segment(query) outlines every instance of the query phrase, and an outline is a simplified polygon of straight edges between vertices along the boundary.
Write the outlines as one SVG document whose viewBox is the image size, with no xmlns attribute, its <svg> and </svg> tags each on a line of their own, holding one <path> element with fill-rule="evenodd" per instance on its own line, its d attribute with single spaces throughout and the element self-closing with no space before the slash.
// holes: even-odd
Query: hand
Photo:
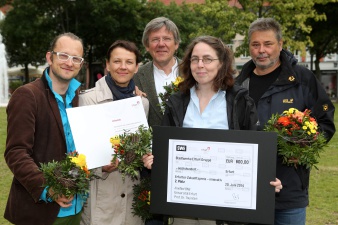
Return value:
<svg viewBox="0 0 338 225">
<path fill-rule="evenodd" d="M 102 172 L 106 172 L 110 173 L 118 168 L 119 161 L 117 158 L 115 162 L 110 164 L 110 165 L 103 166 L 102 168 Z"/>
<path fill-rule="evenodd" d="M 145 167 L 149 169 L 152 169 L 152 167 L 154 156 L 153 157 L 152 153 L 147 153 L 147 154 L 142 156 L 142 159 Z"/>
<path fill-rule="evenodd" d="M 135 93 L 138 97 L 139 96 L 143 97 L 141 96 L 146 97 L 147 97 L 147 94 L 144 92 L 143 92 L 140 90 L 139 89 L 136 85 L 135 87 Z"/>
<path fill-rule="evenodd" d="M 275 192 L 277 193 L 281 192 L 280 191 L 283 187 L 281 182 L 277 177 L 275 181 L 271 181 L 270 184 L 271 185 L 275 187 Z"/>
<path fill-rule="evenodd" d="M 56 199 L 54 199 L 55 202 L 61 206 L 61 207 L 66 208 L 70 207 L 72 205 L 71 203 L 74 197 L 72 196 L 68 198 L 63 195 L 59 196 L 58 195 Z M 48 188 L 50 189 L 48 191 L 50 196 L 53 196 L 54 194 L 54 190 L 53 192 L 52 188 Z"/>
</svg>

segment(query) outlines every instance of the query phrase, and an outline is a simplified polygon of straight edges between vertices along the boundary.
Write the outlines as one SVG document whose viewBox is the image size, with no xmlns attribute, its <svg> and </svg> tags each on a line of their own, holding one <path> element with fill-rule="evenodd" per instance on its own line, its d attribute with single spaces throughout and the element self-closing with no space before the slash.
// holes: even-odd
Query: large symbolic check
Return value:
<svg viewBox="0 0 338 225">
<path fill-rule="evenodd" d="M 198 141 L 170 139 L 169 144 L 168 166 L 167 197 L 168 202 L 189 204 L 248 209 L 256 209 L 256 200 L 258 148 L 258 144 L 222 142 Z"/>
<path fill-rule="evenodd" d="M 277 134 L 273 132 L 233 130 L 207 129 L 153 126 L 153 149 L 154 161 L 151 176 L 151 199 L 150 212 L 156 214 L 206 219 L 222 221 L 230 221 L 242 223 L 267 224 L 273 224 L 275 207 L 275 189 L 269 182 L 276 179 Z"/>
</svg>

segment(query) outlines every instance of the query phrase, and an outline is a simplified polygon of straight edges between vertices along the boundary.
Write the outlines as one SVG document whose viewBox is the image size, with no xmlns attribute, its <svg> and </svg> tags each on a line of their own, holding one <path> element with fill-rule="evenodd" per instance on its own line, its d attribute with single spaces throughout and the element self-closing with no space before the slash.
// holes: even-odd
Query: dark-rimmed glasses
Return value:
<svg viewBox="0 0 338 225">
<path fill-rule="evenodd" d="M 58 59 L 61 61 L 68 61 L 70 57 L 71 59 L 74 64 L 81 64 L 84 60 L 84 58 L 77 56 L 71 56 L 65 53 L 59 52 L 55 52 L 53 51 L 50 53 L 55 54 L 56 54 Z"/>
</svg>

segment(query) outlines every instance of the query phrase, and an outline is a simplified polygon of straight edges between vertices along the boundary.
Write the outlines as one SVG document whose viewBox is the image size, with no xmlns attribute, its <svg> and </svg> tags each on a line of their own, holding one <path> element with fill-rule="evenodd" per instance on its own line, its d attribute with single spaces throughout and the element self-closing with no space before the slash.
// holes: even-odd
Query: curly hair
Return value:
<svg viewBox="0 0 338 225">
<path fill-rule="evenodd" d="M 234 64 L 234 59 L 233 52 L 218 38 L 211 36 L 199 36 L 192 41 L 187 48 L 184 55 L 182 61 L 179 66 L 180 73 L 184 79 L 184 81 L 180 83 L 179 88 L 184 93 L 188 93 L 193 86 L 195 86 L 198 88 L 197 82 L 194 78 L 191 71 L 191 61 L 190 61 L 193 50 L 196 45 L 197 44 L 202 42 L 208 45 L 215 50 L 218 57 L 220 64 L 221 62 L 221 67 L 218 71 L 216 76 L 213 82 L 213 87 L 216 92 L 220 89 L 225 90 L 232 87 L 234 83 L 234 77 L 235 73 Z"/>
</svg>

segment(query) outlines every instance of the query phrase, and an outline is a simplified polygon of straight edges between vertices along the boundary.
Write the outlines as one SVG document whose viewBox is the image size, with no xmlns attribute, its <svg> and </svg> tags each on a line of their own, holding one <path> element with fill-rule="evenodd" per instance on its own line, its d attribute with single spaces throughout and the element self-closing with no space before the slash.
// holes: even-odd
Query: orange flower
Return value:
<svg viewBox="0 0 338 225">
<path fill-rule="evenodd" d="M 279 118 L 278 117 L 277 123 L 282 124 L 284 126 L 288 126 L 290 123 L 290 121 L 288 117 L 283 116 Z"/>
<path fill-rule="evenodd" d="M 318 131 L 318 125 L 315 118 L 311 117 L 311 110 L 307 109 L 303 112 L 300 111 L 294 108 L 290 108 L 289 110 L 285 111 L 281 114 L 273 114 L 265 126 L 264 130 L 269 131 L 277 132 L 277 141 L 278 153 L 283 159 L 283 163 L 292 166 L 302 165 L 308 168 L 314 167 L 318 163 L 319 153 L 323 149 L 326 144 L 326 140 L 324 135 Z M 297 159 L 297 161 L 291 160 L 293 159 Z"/>
<path fill-rule="evenodd" d="M 138 198 L 142 201 L 146 201 L 148 198 L 148 191 L 144 191 L 146 190 L 142 191 Z"/>
<path fill-rule="evenodd" d="M 90 173 L 90 171 L 86 168 L 88 167 L 83 167 L 82 169 L 87 175 L 87 179 L 89 177 Z"/>
</svg>

